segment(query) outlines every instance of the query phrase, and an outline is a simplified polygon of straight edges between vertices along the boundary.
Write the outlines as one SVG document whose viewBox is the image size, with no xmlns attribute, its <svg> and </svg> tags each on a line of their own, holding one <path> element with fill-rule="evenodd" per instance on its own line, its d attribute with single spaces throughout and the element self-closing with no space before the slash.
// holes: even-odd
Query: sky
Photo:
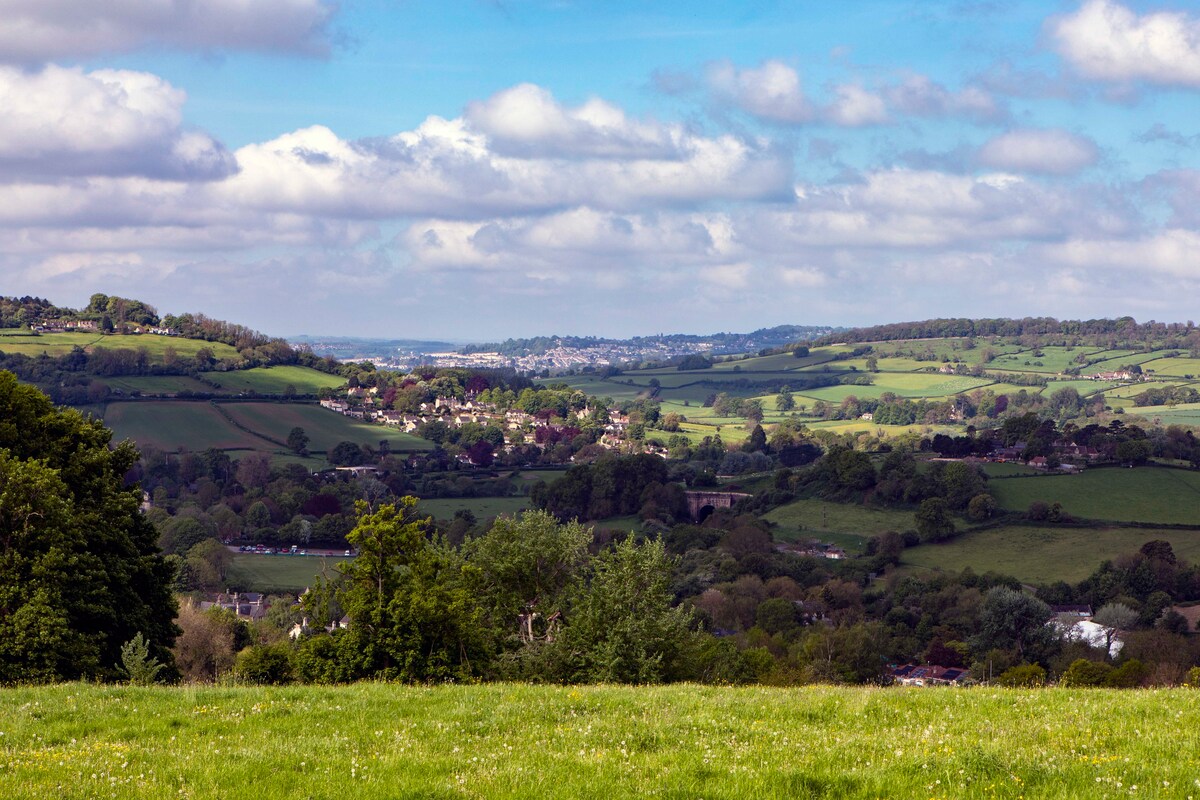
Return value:
<svg viewBox="0 0 1200 800">
<path fill-rule="evenodd" d="M 201 312 L 284 336 L 303 334 L 476 341 L 551 334 L 615 336 L 750 330 L 777 325 L 860 325 L 942 317 L 1112 317 L 1187 322 L 1200 289 L 1200 4 L 1133 0 L 683 2 L 532 0 L 0 0 L 0 292 L 80 307 L 96 292 L 141 298 L 165 313 Z"/>
</svg>

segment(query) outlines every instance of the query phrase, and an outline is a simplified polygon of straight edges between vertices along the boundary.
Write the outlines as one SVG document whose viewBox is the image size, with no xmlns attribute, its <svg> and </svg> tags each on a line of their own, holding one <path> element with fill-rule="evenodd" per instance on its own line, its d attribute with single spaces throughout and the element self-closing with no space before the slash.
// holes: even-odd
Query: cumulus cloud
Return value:
<svg viewBox="0 0 1200 800">
<path fill-rule="evenodd" d="M 839 125 L 849 127 L 857 127 L 885 123 L 888 119 L 888 114 L 882 98 L 858 85 L 852 84 L 843 84 L 835 88 L 836 98 L 826 111 L 825 118 Z"/>
<path fill-rule="evenodd" d="M 873 90 L 858 83 L 835 83 L 829 87 L 830 98 L 826 103 L 815 100 L 803 91 L 801 77 L 795 69 L 777 60 L 770 60 L 755 68 L 738 68 L 726 61 L 710 65 L 707 76 L 709 88 L 717 101 L 768 122 L 791 125 L 822 123 L 845 127 L 859 127 L 889 123 L 897 116 L 938 117 L 961 117 L 977 122 L 994 122 L 1007 117 L 1007 110 L 998 104 L 992 94 L 980 86 L 968 86 L 955 92 L 923 75 L 913 73 L 897 83 Z"/>
<path fill-rule="evenodd" d="M 1200 279 L 1200 232 L 1186 229 L 1169 228 L 1141 237 L 1126 239 L 1075 239 L 1042 247 L 1039 252 L 1043 258 L 1061 265 L 1080 268 L 1124 271 L 1137 275 L 1157 275 L 1194 280 Z"/>
<path fill-rule="evenodd" d="M 1007 117 L 1007 111 L 998 104 L 991 93 L 977 86 L 968 86 L 956 92 L 950 90 L 924 75 L 915 74 L 907 77 L 899 83 L 886 88 L 883 93 L 889 106 L 897 113 L 911 116 L 935 118 L 960 116 L 979 122 L 994 122 Z"/>
<path fill-rule="evenodd" d="M 791 67 L 777 60 L 768 60 L 759 67 L 739 69 L 729 62 L 723 61 L 710 65 L 707 76 L 709 85 L 718 98 L 760 119 L 787 124 L 802 124 L 816 119 L 817 111 L 804 94 L 799 74 Z"/>
<path fill-rule="evenodd" d="M 1128 230 L 1130 210 L 1111 206 L 1119 202 L 1100 193 L 1048 188 L 1018 176 L 999 174 L 977 176 L 955 175 L 932 171 L 893 169 L 872 172 L 857 183 L 799 186 L 795 204 L 754 210 L 737 219 L 739 240 L 756 249 L 770 248 L 803 255 L 806 248 L 850 248 L 863 251 L 993 246 L 999 243 L 1059 239 L 1077 235 L 1125 235 Z"/>
<path fill-rule="evenodd" d="M 655 157 L 656 143 L 638 136 L 643 124 L 631 124 L 619 135 L 597 137 L 594 122 L 564 129 L 535 122 L 527 128 L 503 124 L 477 109 L 488 129 L 500 126 L 510 147 L 519 137 L 555 139 L 550 154 L 507 154 L 496 150 L 488 134 L 475 128 L 467 117 L 449 120 L 432 116 L 415 129 L 381 139 L 354 142 L 341 139 L 328 128 L 316 126 L 242 148 L 235 153 L 242 171 L 220 187 L 234 200 L 265 210 L 373 218 L 431 215 L 468 218 L 500 214 L 513 215 L 586 205 L 613 211 L 641 207 L 702 205 L 712 201 L 782 198 L 790 191 L 792 169 L 791 156 L 766 142 L 725 135 L 707 137 L 671 130 L 670 147 Z"/>
<path fill-rule="evenodd" d="M 629 119 L 621 109 L 596 97 L 575 108 L 563 107 L 545 88 L 525 83 L 497 93 L 487 100 L 469 104 L 464 115 L 472 128 L 487 135 L 494 149 L 499 153 L 529 156 L 591 156 L 603 158 L 673 158 L 680 154 L 676 143 L 686 136 L 679 126 L 663 126 L 653 122 L 640 122 Z"/>
<path fill-rule="evenodd" d="M 10 67 L 0 67 L 0 172 L 1 180 L 99 175 L 136 175 L 193 180 L 212 180 L 230 175 L 236 167 L 232 155 L 206 133 L 182 129 L 182 108 L 186 95 L 158 76 L 142 72 L 115 70 L 85 71 L 51 65 L 33 73 Z"/>
<path fill-rule="evenodd" d="M 1074 13 L 1051 20 L 1048 24 L 1049 33 L 1059 54 L 1082 76 L 1102 81 L 1123 82 L 1143 81 L 1155 84 L 1200 87 L 1200 17 L 1180 12 L 1155 12 L 1139 16 L 1132 10 L 1111 0 L 1088 0 Z"/>
<path fill-rule="evenodd" d="M 419 269 L 484 269 L 543 273 L 550 269 L 566 276 L 597 269 L 625 271 L 651 259 L 661 266 L 702 265 L 726 258 L 733 248 L 727 234 L 727 222 L 722 215 L 688 214 L 617 214 L 584 207 L 539 217 L 522 217 L 481 221 L 427 220 L 412 224 L 399 240 Z"/>
<path fill-rule="evenodd" d="M 336 7 L 326 0 L 161 0 L 7 0 L 3 4 L 4 23 L 0 26 L 0 61 L 29 64 L 63 59 L 86 58 L 108 53 L 125 52 L 149 46 L 168 46 L 204 50 L 246 50 L 320 55 L 329 51 L 329 27 Z"/>
<path fill-rule="evenodd" d="M 1095 164 L 1099 157 L 1099 151 L 1095 143 L 1089 138 L 1058 129 L 1021 129 L 1008 132 L 991 139 L 980 148 L 977 156 L 980 163 L 991 168 L 1047 175 L 1072 175 Z"/>
</svg>

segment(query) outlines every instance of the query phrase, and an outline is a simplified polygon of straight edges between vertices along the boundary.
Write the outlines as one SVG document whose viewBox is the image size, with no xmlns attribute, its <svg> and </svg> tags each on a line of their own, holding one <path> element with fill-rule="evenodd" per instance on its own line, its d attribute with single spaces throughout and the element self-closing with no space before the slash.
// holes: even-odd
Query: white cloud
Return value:
<svg viewBox="0 0 1200 800">
<path fill-rule="evenodd" d="M 1022 129 L 1008 132 L 991 139 L 980 148 L 977 156 L 980 163 L 991 168 L 1047 175 L 1072 175 L 1095 164 L 1099 157 L 1099 151 L 1095 143 L 1089 138 L 1058 129 Z"/>
<path fill-rule="evenodd" d="M 1 7 L 4 20 L 0 27 L 0 61 L 31 64 L 64 59 L 87 58 L 107 53 L 126 52 L 149 46 L 171 46 L 205 50 L 236 50 L 271 51 L 319 55 L 329 50 L 329 26 L 336 7 L 326 0 L 94 0 L 5 0 Z"/>
<path fill-rule="evenodd" d="M 1006 112 L 989 92 L 977 86 L 968 86 L 955 93 L 924 75 L 915 74 L 907 77 L 898 84 L 888 87 L 883 93 L 890 108 L 901 114 L 922 117 L 942 117 L 961 116 L 981 122 L 990 122 L 1005 118 Z"/>
<path fill-rule="evenodd" d="M 586 205 L 609 210 L 703 204 L 714 201 L 783 197 L 789 189 L 792 167 L 790 154 L 776 150 L 767 143 L 727 135 L 704 137 L 672 129 L 669 152 L 653 156 L 634 140 L 601 145 L 592 137 L 596 124 L 564 131 L 544 121 L 532 123 L 522 131 L 527 138 L 556 137 L 557 145 L 548 156 L 531 153 L 527 156 L 497 152 L 488 136 L 465 118 L 449 120 L 431 116 L 417 128 L 384 139 L 350 142 L 319 126 L 297 131 L 264 143 L 245 146 L 236 152 L 241 171 L 220 187 L 232 200 L 263 210 L 368 218 L 429 215 L 466 218 L 550 211 L 565 207 Z M 509 145 L 517 134 L 513 123 L 505 123 Z M 591 103 L 587 116 L 594 121 L 596 105 Z M 486 125 L 501 124 L 485 114 Z M 570 137 L 581 130 L 585 133 L 580 141 Z M 618 158 L 621 148 L 634 152 Z"/>
<path fill-rule="evenodd" d="M 565 157 L 589 156 L 605 158 L 673 158 L 679 154 L 677 142 L 686 136 L 680 126 L 663 126 L 656 123 L 630 120 L 621 109 L 600 99 L 594 98 L 575 108 L 564 107 L 543 87 L 525 83 L 497 93 L 487 100 L 469 104 L 464 115 L 473 129 L 487 135 L 494 149 L 499 153 L 524 156 Z"/>
<path fill-rule="evenodd" d="M 777 60 L 768 60 L 756 68 L 738 68 L 726 61 L 710 64 L 707 73 L 708 85 L 715 99 L 767 122 L 791 125 L 822 123 L 845 127 L 859 127 L 893 122 L 896 115 L 927 117 L 963 117 L 978 122 L 994 122 L 1007 116 L 1007 111 L 999 106 L 991 94 L 978 86 L 967 86 L 956 93 L 920 74 L 911 74 L 898 83 L 874 90 L 857 83 L 834 83 L 828 88 L 832 98 L 824 104 L 803 92 L 801 77 L 795 69 Z"/>
<path fill-rule="evenodd" d="M 496 219 L 477 222 L 432 219 L 412 224 L 399 239 L 418 269 L 493 269 L 526 274 L 551 271 L 565 275 L 578 275 L 591 271 L 636 271 L 650 262 L 662 267 L 682 265 L 703 265 L 726 259 L 732 248 L 725 230 L 727 222 L 722 215 L 690 214 L 620 214 L 587 208 L 578 208 L 545 216 Z"/>
<path fill-rule="evenodd" d="M 1200 232 L 1186 229 L 1170 228 L 1145 236 L 1127 239 L 1077 239 L 1048 245 L 1040 249 L 1041 257 L 1061 265 L 1083 269 L 1103 269 L 1120 271 L 1133 278 L 1155 274 L 1183 279 L 1200 280 Z"/>
<path fill-rule="evenodd" d="M 879 124 L 888 121 L 888 114 L 883 99 L 878 95 L 868 91 L 862 87 L 854 84 L 843 84 L 835 88 L 836 99 L 826 111 L 825 117 L 836 124 L 849 127 L 856 127 Z"/>
<path fill-rule="evenodd" d="M 1075 13 L 1050 20 L 1048 28 L 1057 50 L 1082 76 L 1099 80 L 1118 82 L 1143 81 L 1165 85 L 1200 87 L 1200 17 L 1180 12 L 1155 12 L 1140 16 L 1130 9 L 1111 0 L 1088 0 Z"/>
<path fill-rule="evenodd" d="M 789 124 L 800 124 L 812 121 L 816 116 L 816 111 L 803 92 L 799 75 L 796 70 L 777 60 L 768 60 L 757 68 L 738 69 L 728 62 L 720 62 L 710 65 L 707 76 L 710 87 L 719 98 L 760 119 Z"/>
<path fill-rule="evenodd" d="M 32 73 L 9 67 L 0 67 L 0 173 L 1 180 L 89 175 L 134 175 L 205 180 L 225 177 L 237 167 L 231 155 L 217 142 L 204 133 L 182 129 L 182 107 L 187 95 L 156 75 L 126 70 L 98 70 L 90 72 L 51 65 Z"/>
</svg>

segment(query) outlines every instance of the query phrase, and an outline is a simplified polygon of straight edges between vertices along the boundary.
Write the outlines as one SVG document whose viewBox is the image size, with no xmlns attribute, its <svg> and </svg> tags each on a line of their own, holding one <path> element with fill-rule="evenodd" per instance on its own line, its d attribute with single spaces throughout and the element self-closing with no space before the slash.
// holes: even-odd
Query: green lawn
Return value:
<svg viewBox="0 0 1200 800">
<path fill-rule="evenodd" d="M 1176 554 L 1193 562 L 1200 558 L 1200 531 L 1189 531 L 1136 528 L 1096 528 L 1008 526 L 968 533 L 943 544 L 927 544 L 904 550 L 903 564 L 925 568 L 957 572 L 969 566 L 977 573 L 991 571 L 1012 576 L 1029 583 L 1077 582 L 1088 576 L 1105 560 L 1138 550 L 1145 542 L 1157 539 L 1170 541 Z M 997 481 L 992 487 L 1009 483 L 1014 481 Z"/>
<path fill-rule="evenodd" d="M 228 582 L 231 588 L 243 591 L 255 591 L 269 594 L 283 592 L 298 593 L 313 585 L 316 577 L 323 574 L 333 577 L 335 564 L 348 559 L 337 557 L 286 555 L 267 555 L 240 552 L 233 554 L 233 561 L 228 574 Z"/>
<path fill-rule="evenodd" d="M 0 691 L 0 796 L 24 800 L 69 800 L 114 797 L 130 800 L 348 798 L 378 800 L 401 798 L 517 798 L 606 800 L 651 797 L 723 800 L 806 798 L 980 798 L 1061 800 L 1100 797 L 1184 798 L 1197 791 L 1193 732 L 1200 724 L 1200 693 L 1193 690 L 801 688 L 640 687 L 511 685 L 408 687 L 389 684 L 361 684 L 343 687 L 235 687 L 141 688 L 69 684 Z"/>
<path fill-rule="evenodd" d="M 1200 525 L 1200 472 L 1150 467 L 1141 467 L 1134 469 L 1112 468 L 1089 469 L 1080 474 L 1017 478 L 992 482 L 989 487 L 1002 508 L 1015 511 L 1025 511 L 1033 501 L 1059 502 L 1068 513 L 1080 518 L 1129 522 Z"/>
<path fill-rule="evenodd" d="M 376 447 L 382 439 L 388 441 L 392 450 L 398 452 L 432 450 L 433 444 L 426 440 L 380 425 L 359 421 L 312 404 L 236 402 L 222 404 L 222 409 L 246 428 L 284 442 L 293 427 L 302 427 L 310 438 L 309 450 L 321 452 L 327 451 L 343 440 Z"/>
<path fill-rule="evenodd" d="M 165 451 L 174 451 L 182 447 L 192 451 L 200 451 L 208 448 L 258 450 L 271 449 L 271 444 L 230 424 L 208 401 L 138 401 L 107 404 L 103 419 L 105 424 L 114 430 L 114 442 L 129 438 L 143 446 L 149 445 Z"/>
</svg>

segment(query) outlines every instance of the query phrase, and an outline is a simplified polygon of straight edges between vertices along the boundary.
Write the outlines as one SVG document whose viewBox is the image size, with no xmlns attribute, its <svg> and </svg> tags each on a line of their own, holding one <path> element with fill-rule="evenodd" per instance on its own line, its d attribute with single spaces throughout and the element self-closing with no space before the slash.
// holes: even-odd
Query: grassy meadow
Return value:
<svg viewBox="0 0 1200 800">
<path fill-rule="evenodd" d="M 290 385 L 299 394 L 315 395 L 323 388 L 334 388 L 345 384 L 345 379 L 302 366 L 282 365 L 219 373 L 207 373 L 204 378 L 219 389 L 234 393 L 253 392 L 260 394 L 283 394 Z"/>
<path fill-rule="evenodd" d="M 435 519 L 452 520 L 458 510 L 469 510 L 480 521 L 500 515 L 513 515 L 518 512 L 532 507 L 528 497 L 524 496 L 512 497 L 474 497 L 422 499 L 417 509 L 422 513 L 432 515 Z"/>
<path fill-rule="evenodd" d="M 777 541 L 794 542 L 815 538 L 836 543 L 852 551 L 861 551 L 867 538 L 888 531 L 901 532 L 914 529 L 914 517 L 912 511 L 876 508 L 855 504 L 843 504 L 814 499 L 800 499 L 774 509 L 763 517 L 774 525 L 773 536 Z"/>
<path fill-rule="evenodd" d="M 968 532 L 945 543 L 921 545 L 903 550 L 902 565 L 957 573 L 967 567 L 980 574 L 990 571 L 1011 576 L 1029 584 L 1050 583 L 1060 580 L 1075 583 L 1087 577 L 1105 560 L 1138 550 L 1146 541 L 1169 540 L 1176 555 L 1193 563 L 1200 559 L 1200 531 L 1192 530 L 1116 527 L 1089 527 L 1012 525 Z"/>
<path fill-rule="evenodd" d="M 419 451 L 432 449 L 433 443 L 415 436 L 376 424 L 359 421 L 311 404 L 245 403 L 224 403 L 221 408 L 242 426 L 283 442 L 293 427 L 302 427 L 309 437 L 309 450 L 322 452 L 330 450 L 343 440 L 376 447 L 382 441 L 388 441 L 393 451 Z"/>
<path fill-rule="evenodd" d="M 1018 477 L 990 482 L 989 487 L 1001 508 L 1013 511 L 1025 511 L 1033 501 L 1060 502 L 1064 510 L 1073 516 L 1089 519 L 1146 523 L 1200 525 L 1200 472 L 1150 467 L 1140 467 L 1135 469 L 1109 468 L 1090 469 L 1075 475 L 1047 475 L 1036 477 Z"/>
<path fill-rule="evenodd" d="M 346 559 L 341 557 L 284 555 L 272 555 L 234 552 L 227 577 L 230 588 L 267 593 L 298 593 L 313 585 L 316 577 L 323 574 L 333 577 L 335 564 Z"/>
<path fill-rule="evenodd" d="M 367 800 L 401 798 L 913 798 L 1081 798 L 1126 796 L 1180 799 L 1200 794 L 1193 733 L 1200 724 L 1200 692 L 1193 690 L 1036 690 L 966 689 L 631 687 L 555 687 L 506 684 L 424 687 L 370 684 L 325 688 L 143 688 L 68 685 L 0 690 L 0 796 L 17 800 L 113 797 L 133 799 L 253 797 L 260 800 L 346 797 Z"/>
<path fill-rule="evenodd" d="M 201 451 L 209 448 L 249 450 L 263 450 L 274 447 L 269 442 L 235 427 L 224 418 L 211 403 L 202 401 L 190 402 L 179 401 L 159 402 L 114 402 L 107 405 L 103 417 L 104 423 L 114 431 L 114 441 L 132 439 L 141 446 L 152 446 L 165 451 L 174 451 L 181 447 L 194 451 Z"/>
<path fill-rule="evenodd" d="M 0 352 L 25 354 L 31 356 L 41 355 L 58 356 L 67 354 L 76 346 L 89 350 L 94 347 L 102 347 L 110 349 L 132 349 L 145 348 L 152 363 L 162 363 L 167 350 L 172 349 L 179 358 L 191 358 L 201 349 L 208 348 L 217 359 L 238 358 L 238 351 L 228 344 L 152 334 L 126 335 L 95 332 L 74 332 L 31 334 L 26 331 L 22 334 L 9 334 L 0 339 Z"/>
</svg>

